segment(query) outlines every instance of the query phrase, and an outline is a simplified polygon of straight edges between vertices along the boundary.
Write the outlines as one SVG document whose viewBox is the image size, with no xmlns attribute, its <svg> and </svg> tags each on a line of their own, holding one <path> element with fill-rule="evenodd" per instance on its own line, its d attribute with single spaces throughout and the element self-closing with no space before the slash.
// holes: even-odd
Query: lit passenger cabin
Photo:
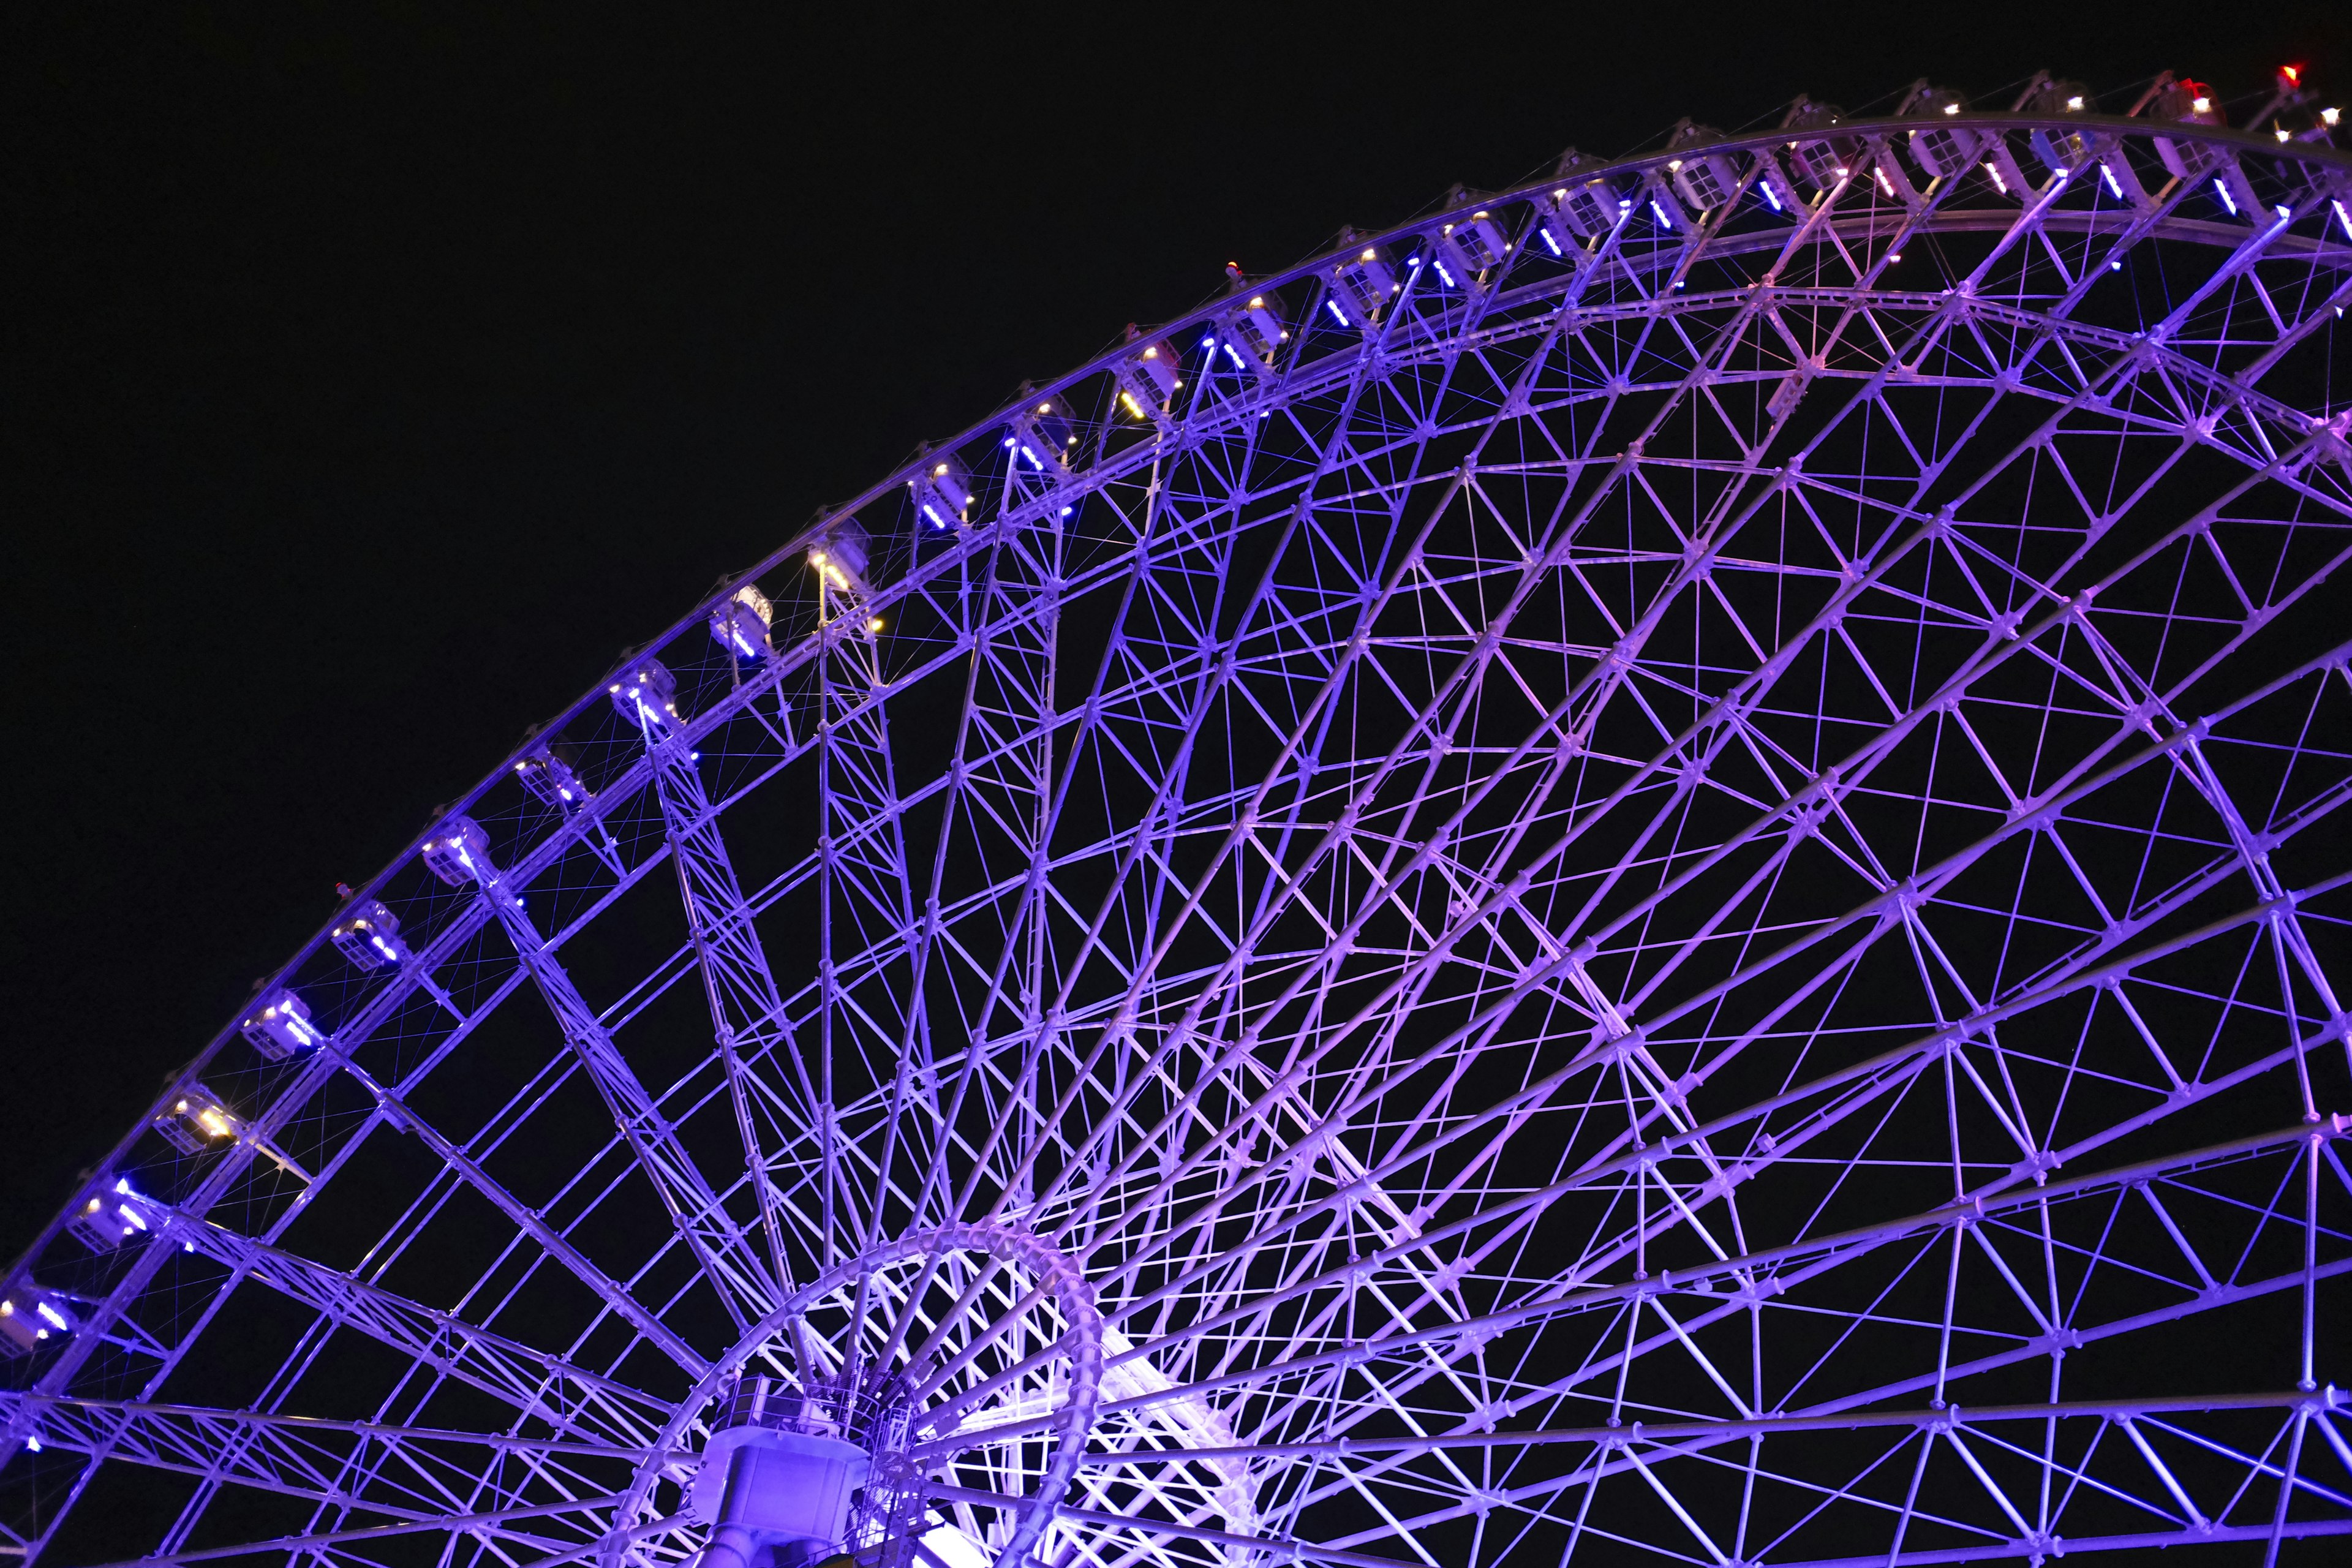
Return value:
<svg viewBox="0 0 2352 1568">
<path fill-rule="evenodd" d="M 649 658 L 641 658 L 625 666 L 624 674 L 607 688 L 615 709 L 643 731 L 649 741 L 657 740 L 670 732 L 680 721 L 674 678 L 661 663 Z"/>
<path fill-rule="evenodd" d="M 1910 132 L 1907 144 L 1912 161 L 1931 179 L 1948 180 L 1967 172 L 1982 140 L 1979 132 L 1967 127 L 1948 123 L 1964 111 L 1967 103 L 1961 94 L 1947 89 L 1927 89 L 1915 99 L 1906 111 L 1907 117 L 1926 120 L 1929 123 Z"/>
<path fill-rule="evenodd" d="M 769 634 L 773 619 L 772 604 L 756 586 L 745 583 L 713 608 L 708 619 L 714 640 L 738 658 L 755 662 L 763 659 L 770 650 Z"/>
<path fill-rule="evenodd" d="M 189 1084 L 151 1123 L 157 1134 L 186 1154 L 202 1154 L 225 1141 L 235 1141 L 244 1136 L 245 1123 L 226 1108 L 224 1102 L 201 1082 Z"/>
<path fill-rule="evenodd" d="M 1144 342 L 1113 365 L 1113 374 L 1119 385 L 1118 401 L 1123 411 L 1139 422 L 1165 419 L 1169 403 L 1183 385 L 1180 354 L 1171 341 Z"/>
<path fill-rule="evenodd" d="M 1820 194 L 1832 190 L 1851 176 L 1864 153 L 1862 142 L 1851 136 L 1824 136 L 1818 133 L 1843 122 L 1844 112 L 1835 105 L 1808 101 L 1801 103 L 1784 128 L 1795 137 L 1785 144 L 1790 164 L 1800 178 Z"/>
<path fill-rule="evenodd" d="M 1668 150 L 1678 153 L 1665 164 L 1675 185 L 1695 212 L 1703 216 L 1730 202 L 1740 180 L 1733 158 L 1706 148 L 1721 139 L 1721 132 L 1711 127 L 1685 122 L 1669 138 Z"/>
<path fill-rule="evenodd" d="M 79 1323 L 57 1295 L 19 1276 L 0 1291 L 0 1355 L 21 1357 L 33 1353 L 45 1342 L 69 1336 Z"/>
<path fill-rule="evenodd" d="M 1513 247 L 1502 226 L 1490 211 L 1479 210 L 1443 225 L 1438 235 L 1435 261 L 1442 279 L 1451 286 L 1469 286 L 1487 270 L 1500 265 Z"/>
<path fill-rule="evenodd" d="M 275 1062 L 310 1053 L 324 1043 L 326 1037 L 312 1022 L 309 1006 L 292 991 L 281 988 L 264 994 L 240 1024 L 240 1032 L 261 1056 Z"/>
<path fill-rule="evenodd" d="M 2230 216 L 2243 219 L 2264 216 L 2265 210 L 2233 154 L 2222 144 L 2191 138 L 2156 136 L 2152 140 L 2159 160 L 2169 174 L 2185 182 L 2207 182 L 2209 194 Z M 2163 89 L 2149 106 L 2150 118 L 2184 124 L 2221 127 L 2226 121 L 2210 88 L 2184 78 Z"/>
<path fill-rule="evenodd" d="M 1552 192 L 1553 212 L 1559 222 L 1580 241 L 1600 239 L 1614 231 L 1630 207 L 1630 203 L 1606 177 L 1578 181 L 1558 186 Z"/>
<path fill-rule="evenodd" d="M 2071 174 L 2083 169 L 2095 157 L 2095 148 L 2088 130 L 2036 128 L 2027 138 L 2035 154 L 2052 173 Z M 2092 100 L 2089 89 L 2078 81 L 2044 80 L 2028 96 L 2023 110 L 2037 116 L 2077 115 L 2086 112 Z"/>
<path fill-rule="evenodd" d="M 1013 453 L 1017 467 L 1035 474 L 1068 468 L 1079 439 L 1074 420 L 1062 398 L 1033 395 L 1009 420 L 1005 445 Z"/>
<path fill-rule="evenodd" d="M 1345 326 L 1362 329 L 1377 322 L 1389 303 L 1402 287 L 1384 250 L 1369 247 L 1334 267 L 1331 290 L 1326 300 L 1326 310 Z"/>
<path fill-rule="evenodd" d="M 93 1252 L 110 1252 L 125 1243 L 160 1232 L 166 1217 L 160 1205 L 134 1191 L 128 1178 L 119 1177 L 92 1185 L 74 1212 L 68 1227 L 78 1239 Z"/>
<path fill-rule="evenodd" d="M 556 811 L 568 816 L 593 799 L 593 794 L 579 778 L 572 760 L 572 749 L 560 741 L 530 752 L 515 763 L 514 771 L 519 781 L 532 796 Z"/>
<path fill-rule="evenodd" d="M 345 919 L 331 929 L 331 938 L 337 949 L 352 965 L 363 971 L 397 967 L 411 956 L 409 948 L 399 935 L 399 921 L 381 900 L 370 900 L 356 906 Z"/>
<path fill-rule="evenodd" d="M 908 483 L 913 503 L 925 528 L 933 532 L 945 532 L 969 521 L 975 495 L 968 469 L 953 453 L 933 454 L 920 472 Z"/>
<path fill-rule="evenodd" d="M 465 816 L 453 816 L 426 838 L 421 851 L 425 867 L 446 884 L 460 887 L 490 880 L 497 874 L 489 856 L 488 836 L 476 821 Z"/>
<path fill-rule="evenodd" d="M 1240 352 L 1262 365 L 1271 366 L 1291 334 L 1279 311 L 1279 301 L 1263 293 L 1253 295 L 1233 311 L 1225 325 L 1225 336 L 1228 343 L 1238 343 Z"/>
</svg>

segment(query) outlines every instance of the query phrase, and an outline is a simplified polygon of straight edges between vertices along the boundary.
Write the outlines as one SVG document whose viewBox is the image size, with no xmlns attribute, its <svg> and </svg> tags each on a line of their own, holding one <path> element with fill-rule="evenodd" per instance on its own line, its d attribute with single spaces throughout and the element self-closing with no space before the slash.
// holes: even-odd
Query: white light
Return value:
<svg viewBox="0 0 2352 1568">
<path fill-rule="evenodd" d="M 2209 111 L 2210 107 L 2210 100 L 2207 97 L 2198 97 L 2192 100 L 2192 111 L 2201 114 Z"/>
<path fill-rule="evenodd" d="M 2322 109 L 2320 117 L 2325 126 L 2333 127 L 2338 123 L 2339 109 L 2333 107 Z"/>
<path fill-rule="evenodd" d="M 1953 116 L 1960 113 L 1960 105 L 1954 103 L 1945 105 L 1943 111 L 1947 116 Z"/>
<path fill-rule="evenodd" d="M 44 1320 L 61 1331 L 69 1328 L 67 1321 L 46 1302 L 36 1303 L 36 1310 Z"/>
<path fill-rule="evenodd" d="M 37 1436 L 28 1436 L 26 1441 L 26 1445 L 28 1451 L 37 1453 L 42 1451 L 42 1445 Z"/>
<path fill-rule="evenodd" d="M 2233 216 L 2238 216 L 2238 210 L 2223 179 L 2218 175 L 2211 184 L 2230 215 Z"/>
<path fill-rule="evenodd" d="M 2101 171 L 2106 184 L 2111 192 L 2118 201 L 2125 199 L 2124 193 L 2111 167 L 2104 163 L 2101 165 Z"/>
<path fill-rule="evenodd" d="M 2078 111 L 2083 109 L 2084 100 L 2081 96 L 2068 98 L 2065 108 L 2071 111 Z"/>
<path fill-rule="evenodd" d="M 2339 199 L 2330 203 L 2347 238 L 2352 238 L 2352 214 L 2348 214 L 2344 202 Z"/>
</svg>

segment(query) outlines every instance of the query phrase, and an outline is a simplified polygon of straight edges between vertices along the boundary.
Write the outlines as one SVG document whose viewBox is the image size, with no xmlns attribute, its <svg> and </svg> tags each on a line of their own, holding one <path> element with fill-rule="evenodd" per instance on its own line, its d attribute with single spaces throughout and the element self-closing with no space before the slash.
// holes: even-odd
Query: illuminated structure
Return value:
<svg viewBox="0 0 2352 1568">
<path fill-rule="evenodd" d="M 2195 85 L 2166 81 L 2132 102 L 2042 79 L 2014 103 L 1916 89 L 1882 118 L 1802 102 L 1767 132 L 1680 128 L 1664 149 L 1483 195 L 1235 289 L 925 452 L 713 597 L 508 760 L 257 994 L 16 1268 L 0 1300 L 6 1550 L 33 1557 L 786 1566 L 845 1546 L 868 1563 L 1143 1564 L 1948 1562 L 2352 1533 L 2345 1321 L 2352 710 L 2342 597 L 2352 536 L 2341 316 L 2352 295 L 2352 163 L 2293 86 L 2237 129 Z"/>
</svg>

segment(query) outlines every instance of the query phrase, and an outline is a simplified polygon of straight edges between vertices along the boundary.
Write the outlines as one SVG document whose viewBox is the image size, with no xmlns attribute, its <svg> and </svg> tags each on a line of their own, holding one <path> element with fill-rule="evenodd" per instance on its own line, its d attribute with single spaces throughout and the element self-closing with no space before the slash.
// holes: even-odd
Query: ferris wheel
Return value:
<svg viewBox="0 0 2352 1568">
<path fill-rule="evenodd" d="M 1022 398 L 818 521 L 538 731 L 256 993 L 5 1278 L 0 1552 L 31 1561 L 782 1568 L 845 1555 L 877 1567 L 1933 1563 L 2206 1543 L 2245 1562 L 2352 1535 L 2352 1411 L 2347 1411 L 2352 718 L 2342 570 L 2352 542 L 2343 311 L 2352 294 L 2352 160 L 2293 82 L 2234 128 L 2194 82 L 2111 99 L 2040 77 L 2012 103 L 1916 87 L 1873 117 L 1806 101 L 1752 134 L 1682 125 L 1661 149 L 1482 195 L 1261 278 Z"/>
</svg>

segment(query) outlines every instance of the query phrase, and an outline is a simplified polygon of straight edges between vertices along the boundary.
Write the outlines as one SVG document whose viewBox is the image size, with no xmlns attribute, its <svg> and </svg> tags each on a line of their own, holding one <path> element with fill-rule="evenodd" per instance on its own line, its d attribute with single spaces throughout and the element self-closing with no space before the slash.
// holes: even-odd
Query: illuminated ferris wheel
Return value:
<svg viewBox="0 0 2352 1568">
<path fill-rule="evenodd" d="M 2352 161 L 2293 80 L 2233 127 L 2194 82 L 2112 100 L 2042 78 L 2012 103 L 1916 87 L 1878 117 L 1805 101 L 1754 134 L 1683 125 L 1664 148 L 1485 195 L 1264 278 L 1024 397 L 816 522 L 534 735 L 254 995 L 5 1279 L 0 1551 L 27 1561 L 727 1568 L 1357 1564 L 1942 1563 L 2196 1543 L 2326 1552 L 2352 1530 L 2347 984 L 2352 983 L 2352 677 L 2347 676 Z"/>
</svg>

